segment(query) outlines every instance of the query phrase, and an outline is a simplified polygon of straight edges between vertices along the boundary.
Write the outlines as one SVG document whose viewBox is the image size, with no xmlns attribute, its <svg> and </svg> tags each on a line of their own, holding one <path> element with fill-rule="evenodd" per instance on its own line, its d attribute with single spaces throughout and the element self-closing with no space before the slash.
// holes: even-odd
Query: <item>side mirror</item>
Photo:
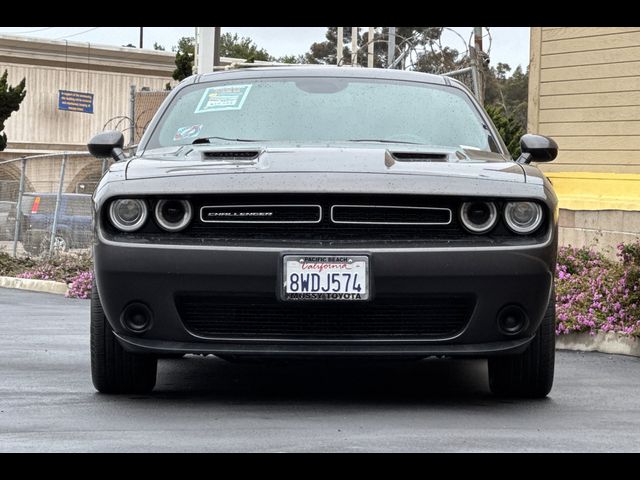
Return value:
<svg viewBox="0 0 640 480">
<path fill-rule="evenodd" d="M 124 137 L 122 133 L 118 131 L 107 131 L 95 135 L 87 145 L 90 153 L 97 158 L 101 158 L 112 157 L 115 161 L 119 161 L 125 159 L 123 150 L 124 142 Z"/>
<path fill-rule="evenodd" d="M 558 151 L 558 145 L 554 140 L 546 136 L 530 134 L 525 134 L 520 138 L 521 155 L 517 160 L 518 163 L 523 163 L 528 164 L 533 161 L 540 162 L 548 162 L 553 160 L 557 157 Z"/>
</svg>

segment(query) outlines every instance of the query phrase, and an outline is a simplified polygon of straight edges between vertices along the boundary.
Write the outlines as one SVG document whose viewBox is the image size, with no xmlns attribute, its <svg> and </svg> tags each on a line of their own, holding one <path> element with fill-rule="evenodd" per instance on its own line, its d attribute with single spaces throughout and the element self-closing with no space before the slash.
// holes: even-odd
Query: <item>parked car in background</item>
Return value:
<svg viewBox="0 0 640 480">
<path fill-rule="evenodd" d="M 14 238 L 15 226 L 15 222 L 16 202 L 8 201 L 0 201 L 0 241 L 12 240 Z"/>
<path fill-rule="evenodd" d="M 92 216 L 91 195 L 85 194 L 66 193 L 62 195 L 58 215 L 54 247 L 55 251 L 67 251 L 74 248 L 85 248 L 91 246 L 92 230 Z M 48 251 L 53 227 L 57 196 L 55 193 L 24 193 L 21 208 L 23 215 L 20 238 L 27 253 L 34 255 L 39 255 L 44 251 Z"/>
<path fill-rule="evenodd" d="M 117 159 L 95 190 L 95 280 L 91 311 L 91 353 L 93 382 L 98 391 L 112 393 L 146 392 L 155 386 L 158 356 L 191 353 L 216 355 L 232 361 L 260 358 L 377 357 L 381 359 L 469 356 L 487 358 L 491 391 L 502 396 L 546 397 L 553 384 L 555 345 L 555 309 L 554 276 L 557 246 L 558 201 L 551 184 L 532 162 L 552 161 L 559 150 L 551 138 L 529 134 L 521 137 L 522 156 L 513 160 L 487 113 L 464 85 L 447 77 L 393 70 L 322 67 L 282 67 L 245 69 L 192 76 L 173 89 L 147 129 L 133 158 L 123 156 L 124 136 L 119 132 L 103 132 L 88 144 L 92 155 Z"/>
</svg>

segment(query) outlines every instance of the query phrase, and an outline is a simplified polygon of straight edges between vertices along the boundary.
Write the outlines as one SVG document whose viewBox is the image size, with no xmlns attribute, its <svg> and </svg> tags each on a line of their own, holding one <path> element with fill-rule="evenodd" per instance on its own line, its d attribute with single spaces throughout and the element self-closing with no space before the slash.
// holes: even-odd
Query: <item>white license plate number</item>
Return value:
<svg viewBox="0 0 640 480">
<path fill-rule="evenodd" d="M 283 272 L 283 299 L 288 300 L 319 300 L 340 301 L 369 300 L 369 265 L 367 256 L 310 256 L 288 255 L 284 257 Z"/>
</svg>

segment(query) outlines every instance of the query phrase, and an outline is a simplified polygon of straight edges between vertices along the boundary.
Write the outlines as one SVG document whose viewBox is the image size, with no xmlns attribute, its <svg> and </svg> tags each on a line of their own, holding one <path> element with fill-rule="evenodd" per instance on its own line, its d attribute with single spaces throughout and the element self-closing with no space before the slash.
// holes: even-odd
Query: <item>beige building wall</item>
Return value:
<svg viewBox="0 0 640 480">
<path fill-rule="evenodd" d="M 86 144 L 93 135 L 103 130 L 105 126 L 124 130 L 131 124 L 126 120 L 120 121 L 122 116 L 128 116 L 130 109 L 130 86 L 134 85 L 139 89 L 144 86 L 154 90 L 161 90 L 169 80 L 167 77 L 149 76 L 111 72 L 80 71 L 48 66 L 35 66 L 0 63 L 0 71 L 9 70 L 9 83 L 14 85 L 26 77 L 27 94 L 18 112 L 14 113 L 6 123 L 5 128 L 9 138 L 9 149 L 34 150 L 66 149 L 76 147 L 86 148 Z M 58 89 L 94 93 L 93 114 L 58 110 Z"/>
<path fill-rule="evenodd" d="M 640 27 L 612 28 L 578 27 L 533 27 L 531 31 L 531 49 L 528 130 L 553 137 L 559 143 L 560 153 L 557 160 L 542 167 L 546 172 L 565 172 L 580 171 L 636 174 L 640 173 Z"/>
<path fill-rule="evenodd" d="M 83 43 L 34 39 L 22 37 L 0 36 L 0 73 L 7 69 L 9 83 L 15 85 L 25 77 L 27 94 L 18 112 L 14 112 L 7 122 L 5 129 L 9 138 L 7 152 L 40 152 L 52 150 L 70 150 L 85 149 L 87 141 L 96 133 L 106 128 L 125 130 L 131 124 L 126 120 L 119 122 L 121 117 L 130 115 L 130 86 L 135 85 L 138 90 L 146 87 L 152 90 L 163 90 L 167 83 L 175 84 L 171 76 L 175 66 L 173 53 L 128 48 L 108 47 Z M 58 90 L 94 93 L 94 114 L 58 110 Z"/>
<path fill-rule="evenodd" d="M 27 94 L 18 111 L 13 113 L 4 126 L 9 140 L 7 149 L 0 153 L 0 196 L 15 199 L 20 175 L 20 162 L 1 163 L 18 157 L 69 151 L 85 151 L 87 143 L 95 133 L 111 129 L 124 131 L 126 144 L 130 141 L 130 106 L 130 88 L 133 84 L 138 91 L 145 87 L 152 91 L 163 90 L 167 83 L 174 84 L 173 76 L 175 53 L 128 48 L 108 47 L 83 43 L 44 40 L 0 35 L 0 74 L 7 69 L 9 85 L 15 85 L 25 78 Z M 93 186 L 101 174 L 104 163 L 89 156 L 70 156 L 67 161 L 63 187 L 64 192 L 82 191 Z M 56 191 L 60 175 L 61 156 L 37 160 L 29 160 L 25 171 L 27 190 L 44 192 Z M 58 110 L 58 90 L 69 90 L 94 94 L 93 114 Z"/>
<path fill-rule="evenodd" d="M 640 239 L 640 27 L 531 27 L 528 132 L 551 136 L 557 141 L 560 151 L 556 161 L 539 165 L 554 185 L 560 201 L 560 243 L 575 245 L 596 245 L 610 251 L 620 242 L 632 242 Z"/>
</svg>

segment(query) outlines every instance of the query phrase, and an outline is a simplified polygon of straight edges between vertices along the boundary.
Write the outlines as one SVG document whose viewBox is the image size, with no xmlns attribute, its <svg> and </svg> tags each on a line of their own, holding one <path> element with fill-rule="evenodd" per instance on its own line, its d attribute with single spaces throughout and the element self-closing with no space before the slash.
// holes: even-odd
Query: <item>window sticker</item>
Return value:
<svg viewBox="0 0 640 480">
<path fill-rule="evenodd" d="M 206 89 L 194 113 L 202 113 L 218 111 L 239 110 L 241 109 L 252 85 L 229 85 L 225 86 L 210 87 Z"/>
<path fill-rule="evenodd" d="M 185 139 L 194 138 L 198 136 L 203 127 L 203 124 L 199 124 L 197 125 L 187 126 L 178 128 L 173 138 L 173 141 L 179 141 Z"/>
</svg>

